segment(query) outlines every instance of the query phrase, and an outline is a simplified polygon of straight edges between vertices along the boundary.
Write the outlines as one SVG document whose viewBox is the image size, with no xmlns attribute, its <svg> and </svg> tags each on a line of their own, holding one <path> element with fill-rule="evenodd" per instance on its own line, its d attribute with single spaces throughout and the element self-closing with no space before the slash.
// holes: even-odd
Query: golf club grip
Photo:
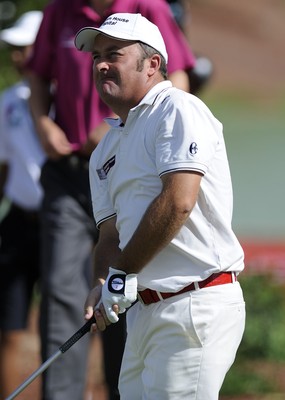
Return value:
<svg viewBox="0 0 285 400">
<path fill-rule="evenodd" d="M 62 352 L 60 353 L 64 353 L 72 346 L 82 337 L 88 332 L 89 332 L 92 324 L 95 323 L 96 323 L 95 317 L 94 316 L 84 324 L 79 330 L 62 345 L 58 349 Z"/>
</svg>

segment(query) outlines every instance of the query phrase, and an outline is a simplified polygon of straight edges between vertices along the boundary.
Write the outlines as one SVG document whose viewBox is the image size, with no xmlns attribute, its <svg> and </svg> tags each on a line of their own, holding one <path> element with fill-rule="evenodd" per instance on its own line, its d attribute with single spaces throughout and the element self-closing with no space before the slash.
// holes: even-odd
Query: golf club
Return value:
<svg viewBox="0 0 285 400">
<path fill-rule="evenodd" d="M 59 348 L 54 354 L 50 357 L 35 371 L 11 394 L 4 400 L 12 400 L 20 393 L 36 378 L 50 366 L 60 355 L 64 353 L 72 346 L 82 337 L 88 332 L 89 332 L 92 324 L 96 322 L 94 315 L 90 320 L 89 320 L 72 336 L 63 344 Z"/>
</svg>

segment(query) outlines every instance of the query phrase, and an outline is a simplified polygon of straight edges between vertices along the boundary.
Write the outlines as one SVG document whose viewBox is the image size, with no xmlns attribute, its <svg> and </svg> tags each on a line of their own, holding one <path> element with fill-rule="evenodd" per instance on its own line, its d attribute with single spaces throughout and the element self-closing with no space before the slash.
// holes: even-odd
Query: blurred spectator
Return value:
<svg viewBox="0 0 285 400">
<path fill-rule="evenodd" d="M 30 95 L 30 89 L 25 79 L 25 71 L 24 67 L 31 52 L 43 14 L 39 11 L 31 11 L 22 15 L 13 26 L 0 32 L 1 43 L 9 46 L 12 64 L 23 79 L 2 93 L 0 101 L 0 202 L 4 198 L 9 201 L 10 205 L 8 212 L 2 218 L 0 225 L 0 265 L 1 269 L 0 292 L 0 385 L 1 399 L 9 395 L 21 382 L 22 378 L 18 369 L 20 365 L 20 351 L 33 295 L 33 288 L 39 277 L 39 234 L 38 211 L 42 197 L 42 190 L 39 183 L 40 171 L 45 157 L 34 128 L 29 108 L 28 99 Z"/>
<path fill-rule="evenodd" d="M 190 90 L 192 94 L 199 95 L 201 91 L 209 81 L 211 79 L 213 72 L 213 65 L 211 60 L 205 55 L 195 53 L 196 63 L 194 67 L 188 71 L 189 79 L 191 83 L 191 90 Z M 170 6 L 173 15 L 177 23 L 182 31 L 184 31 L 185 25 L 185 17 L 186 13 L 185 6 L 185 1 L 181 0 L 167 0 Z"/>
<path fill-rule="evenodd" d="M 169 6 L 165 0 L 70 0 L 54 0 L 45 8 L 43 21 L 35 45 L 33 56 L 29 65 L 32 92 L 31 105 L 38 132 L 48 157 L 47 161 L 43 167 L 41 180 L 44 190 L 44 197 L 41 222 L 43 235 L 42 270 L 41 338 L 43 361 L 51 356 L 58 348 L 83 322 L 83 305 L 91 284 L 91 250 L 98 239 L 91 208 L 88 164 L 89 156 L 107 130 L 107 124 L 101 121 L 112 113 L 99 98 L 92 77 L 92 59 L 89 54 L 81 54 L 74 48 L 74 36 L 80 28 L 87 25 L 98 26 L 110 15 L 116 12 L 139 12 L 158 25 L 164 37 L 170 57 L 168 68 L 173 84 L 189 92 L 189 82 L 187 71 L 192 69 L 195 63 L 194 57 L 186 40 L 171 14 Z M 63 357 L 55 361 L 43 375 L 43 400 L 82 400 L 86 371 L 86 365 L 89 337 L 85 337 Z M 121 321 L 103 334 L 105 374 L 110 394 L 110 399 L 118 399 L 117 383 L 125 337 L 124 317 Z M 48 115 L 51 104 L 54 104 L 55 118 L 51 119 Z"/>
</svg>

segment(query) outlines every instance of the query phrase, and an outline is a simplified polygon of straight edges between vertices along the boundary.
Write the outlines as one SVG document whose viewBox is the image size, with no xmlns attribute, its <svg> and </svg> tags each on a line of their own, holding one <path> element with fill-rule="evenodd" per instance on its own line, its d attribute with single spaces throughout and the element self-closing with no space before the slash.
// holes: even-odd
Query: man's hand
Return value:
<svg viewBox="0 0 285 400">
<path fill-rule="evenodd" d="M 100 279 L 98 283 L 90 292 L 86 300 L 84 308 L 84 316 L 87 321 L 95 314 L 96 323 L 92 325 L 91 330 L 93 333 L 97 331 L 97 329 L 100 331 L 104 331 L 108 325 L 112 324 L 107 317 L 104 307 L 100 299 L 101 299 L 102 287 L 104 283 L 104 279 Z M 119 307 L 116 305 L 113 306 L 113 310 L 117 315 L 119 312 Z"/>
<path fill-rule="evenodd" d="M 129 306 L 136 300 L 137 296 L 137 274 L 126 274 L 124 271 L 109 267 L 109 273 L 105 282 L 102 288 L 101 303 L 103 304 L 108 320 L 113 323 L 117 322 L 119 319 L 116 312 L 114 310 L 113 306 L 116 305 L 119 307 L 119 313 L 124 313 Z"/>
<path fill-rule="evenodd" d="M 72 152 L 72 148 L 64 132 L 51 118 L 45 116 L 40 118 L 38 122 L 37 127 L 41 142 L 44 149 L 49 158 L 56 160 L 64 156 L 68 155 Z"/>
</svg>

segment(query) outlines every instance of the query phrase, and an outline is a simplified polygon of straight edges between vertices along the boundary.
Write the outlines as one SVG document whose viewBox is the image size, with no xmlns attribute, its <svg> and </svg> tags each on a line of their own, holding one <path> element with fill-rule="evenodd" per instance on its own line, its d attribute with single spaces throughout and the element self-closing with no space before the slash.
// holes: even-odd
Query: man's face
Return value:
<svg viewBox="0 0 285 400">
<path fill-rule="evenodd" d="M 96 37 L 94 46 L 93 57 L 94 62 L 93 67 L 94 79 L 96 87 L 102 100 L 112 108 L 112 105 L 116 105 L 120 102 L 121 104 L 128 105 L 130 108 L 138 104 L 146 92 L 147 72 L 147 59 L 141 65 L 142 53 L 139 44 L 135 42 L 115 40 L 100 34 Z"/>
<path fill-rule="evenodd" d="M 26 46 L 10 46 L 10 56 L 15 68 L 20 74 L 23 73 L 26 63 L 30 56 L 32 51 L 33 46 L 32 45 L 28 45 Z"/>
</svg>

